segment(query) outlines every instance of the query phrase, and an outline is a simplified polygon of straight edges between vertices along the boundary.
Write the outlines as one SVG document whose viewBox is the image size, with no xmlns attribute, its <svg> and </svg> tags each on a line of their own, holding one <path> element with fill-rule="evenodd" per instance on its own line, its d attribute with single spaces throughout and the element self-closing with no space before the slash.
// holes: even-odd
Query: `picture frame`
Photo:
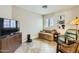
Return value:
<svg viewBox="0 0 79 59">
<path fill-rule="evenodd" d="M 59 28 L 61 28 L 65 29 L 65 16 L 64 15 L 60 15 L 59 17 L 58 15 L 58 22 L 57 22 L 59 26 Z"/>
</svg>

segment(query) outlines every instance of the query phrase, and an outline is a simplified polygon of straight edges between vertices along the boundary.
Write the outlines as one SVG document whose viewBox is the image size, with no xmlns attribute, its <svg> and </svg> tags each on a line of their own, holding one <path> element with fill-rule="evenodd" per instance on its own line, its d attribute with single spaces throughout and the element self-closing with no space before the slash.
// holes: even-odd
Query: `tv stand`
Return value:
<svg viewBox="0 0 79 59">
<path fill-rule="evenodd" d="M 18 33 L 13 34 L 15 35 L 7 35 L 0 37 L 0 52 L 3 53 L 12 53 L 13 52 L 21 45 L 22 41 L 22 33 L 18 32 Z"/>
</svg>

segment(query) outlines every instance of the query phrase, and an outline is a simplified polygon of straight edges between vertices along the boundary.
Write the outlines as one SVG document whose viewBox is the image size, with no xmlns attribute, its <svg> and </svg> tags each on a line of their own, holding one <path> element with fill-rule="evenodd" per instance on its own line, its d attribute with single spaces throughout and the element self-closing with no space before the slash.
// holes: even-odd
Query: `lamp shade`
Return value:
<svg viewBox="0 0 79 59">
<path fill-rule="evenodd" d="M 78 25 L 79 23 L 79 18 L 77 17 L 71 21 L 71 24 Z"/>
</svg>

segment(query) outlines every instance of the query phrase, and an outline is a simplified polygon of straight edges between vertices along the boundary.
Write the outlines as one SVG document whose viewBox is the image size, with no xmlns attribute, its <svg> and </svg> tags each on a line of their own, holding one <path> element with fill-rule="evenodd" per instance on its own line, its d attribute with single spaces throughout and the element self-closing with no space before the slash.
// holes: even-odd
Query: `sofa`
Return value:
<svg viewBox="0 0 79 59">
<path fill-rule="evenodd" d="M 39 32 L 39 38 L 41 39 L 45 39 L 50 41 L 54 41 L 55 39 L 55 33 L 58 32 L 54 29 L 52 30 L 44 30 Z"/>
</svg>

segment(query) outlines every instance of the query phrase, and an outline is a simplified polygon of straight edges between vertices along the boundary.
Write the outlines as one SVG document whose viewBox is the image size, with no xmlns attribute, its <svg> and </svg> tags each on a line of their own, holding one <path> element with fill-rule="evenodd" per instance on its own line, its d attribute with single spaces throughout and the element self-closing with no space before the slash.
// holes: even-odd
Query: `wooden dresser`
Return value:
<svg viewBox="0 0 79 59">
<path fill-rule="evenodd" d="M 12 53 L 13 52 L 21 45 L 22 41 L 22 35 L 19 31 L 19 33 L 16 33 L 12 35 L 8 35 L 0 37 L 0 52 L 3 53 Z"/>
</svg>

